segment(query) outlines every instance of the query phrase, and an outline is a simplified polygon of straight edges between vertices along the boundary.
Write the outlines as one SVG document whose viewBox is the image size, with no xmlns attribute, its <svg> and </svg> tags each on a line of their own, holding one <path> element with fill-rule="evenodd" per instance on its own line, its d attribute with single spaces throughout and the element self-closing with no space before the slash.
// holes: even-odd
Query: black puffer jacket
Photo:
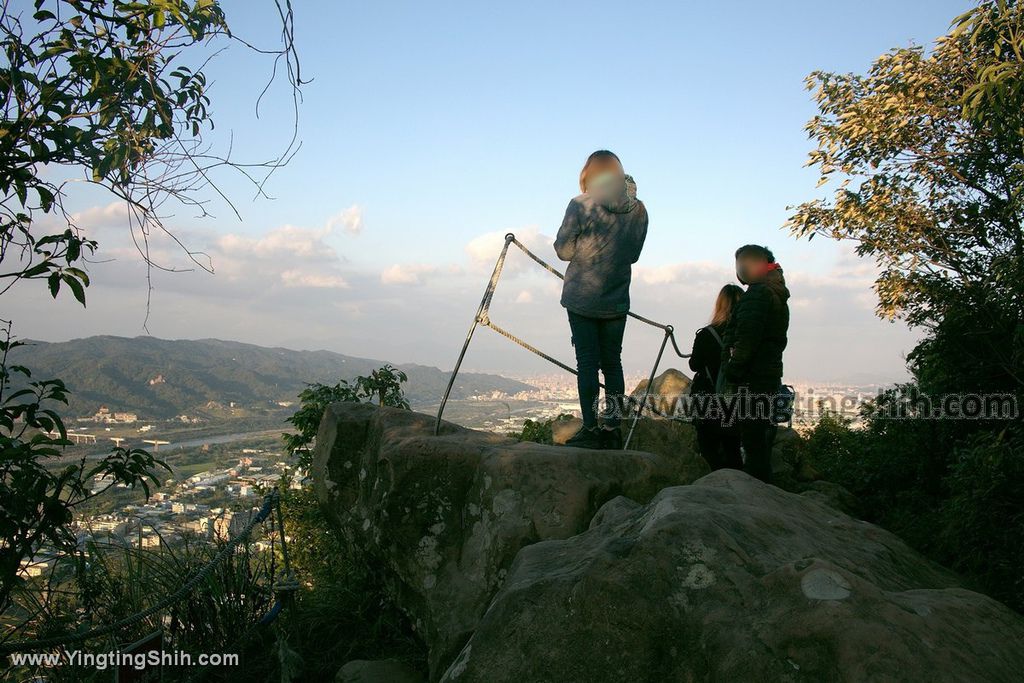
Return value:
<svg viewBox="0 0 1024 683">
<path fill-rule="evenodd" d="M 790 318 L 788 304 L 790 293 L 786 286 L 781 267 L 767 273 L 761 281 L 750 285 L 737 304 L 725 333 L 722 360 L 725 377 L 730 384 L 750 386 L 774 390 L 783 376 L 783 352 L 787 344 L 787 335 Z"/>
<path fill-rule="evenodd" d="M 689 360 L 689 367 L 694 373 L 690 389 L 691 395 L 700 394 L 713 394 L 720 366 L 722 351 L 722 346 L 711 332 L 711 324 L 697 331 Z M 725 326 L 724 323 L 720 328 L 716 328 L 716 332 L 721 336 Z"/>
</svg>

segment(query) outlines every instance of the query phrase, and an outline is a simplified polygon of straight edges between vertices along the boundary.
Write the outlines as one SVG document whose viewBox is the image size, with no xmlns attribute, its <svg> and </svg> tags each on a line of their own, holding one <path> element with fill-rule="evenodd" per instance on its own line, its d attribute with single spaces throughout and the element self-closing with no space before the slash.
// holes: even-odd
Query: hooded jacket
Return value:
<svg viewBox="0 0 1024 683">
<path fill-rule="evenodd" d="M 627 175 L 625 184 L 579 195 L 570 201 L 554 244 L 559 259 L 569 262 L 563 284 L 561 305 L 571 312 L 590 317 L 613 318 L 625 315 L 630 309 L 629 289 L 631 280 L 631 267 L 639 258 L 647 232 L 648 218 L 645 206 L 635 196 L 635 182 Z"/>
<path fill-rule="evenodd" d="M 783 375 L 783 352 L 787 344 L 787 336 L 790 316 L 787 302 L 790 297 L 781 268 L 768 271 L 758 282 L 751 283 L 736 305 L 723 339 L 722 366 L 727 382 L 736 385 L 748 385 L 758 390 L 774 391 L 778 386 Z"/>
</svg>

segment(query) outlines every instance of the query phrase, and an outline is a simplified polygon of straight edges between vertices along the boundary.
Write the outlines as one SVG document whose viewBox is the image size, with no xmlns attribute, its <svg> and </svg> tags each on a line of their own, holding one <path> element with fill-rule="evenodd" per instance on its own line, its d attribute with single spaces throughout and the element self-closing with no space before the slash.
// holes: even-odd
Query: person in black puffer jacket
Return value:
<svg viewBox="0 0 1024 683">
<path fill-rule="evenodd" d="M 783 374 L 782 356 L 786 345 L 790 317 L 788 303 L 790 297 L 781 268 L 768 248 L 757 245 L 745 245 L 736 251 L 736 277 L 748 287 L 738 303 L 724 335 L 721 372 L 725 388 L 724 393 L 739 397 L 733 404 L 745 458 L 744 467 L 748 473 L 766 482 L 771 482 L 770 454 L 776 427 L 771 418 L 771 411 Z"/>
</svg>

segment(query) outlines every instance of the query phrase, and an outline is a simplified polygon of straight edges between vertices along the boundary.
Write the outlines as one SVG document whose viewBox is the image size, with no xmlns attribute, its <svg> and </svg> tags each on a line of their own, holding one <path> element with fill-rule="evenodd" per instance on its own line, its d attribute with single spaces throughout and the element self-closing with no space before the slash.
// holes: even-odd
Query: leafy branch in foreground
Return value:
<svg viewBox="0 0 1024 683">
<path fill-rule="evenodd" d="M 0 342 L 0 500 L 4 501 L 0 507 L 0 614 L 10 606 L 12 592 L 20 582 L 23 563 L 30 563 L 44 546 L 62 554 L 77 555 L 78 541 L 72 525 L 75 507 L 117 485 L 141 488 L 148 499 L 151 484 L 160 486 L 156 473 L 159 467 L 171 472 L 167 463 L 140 449 L 117 447 L 94 460 L 85 457 L 64 464 L 64 447 L 71 445 L 64 422 L 50 404 L 67 404 L 68 391 L 62 380 L 36 380 L 27 367 L 7 364 L 9 350 L 25 343 L 11 339 L 9 323 Z M 17 374 L 28 383 L 24 388 L 13 390 L 12 383 Z M 103 482 L 102 488 L 92 489 L 94 480 Z"/>
<path fill-rule="evenodd" d="M 204 142 L 203 130 L 213 127 L 205 66 L 232 41 L 274 58 L 272 81 L 280 71 L 289 80 L 296 117 L 301 78 L 293 40 L 291 0 L 274 0 L 282 25 L 282 45 L 276 49 L 261 49 L 232 34 L 220 4 L 214 0 L 151 0 L 145 3 L 122 0 L 34 0 L 34 11 L 18 11 L 6 1 L 0 11 L 0 45 L 6 61 L 0 72 L 0 295 L 20 280 L 45 279 L 54 297 L 65 284 L 82 304 L 89 281 L 84 270 L 73 265 L 95 252 L 97 244 L 85 237 L 64 204 L 69 181 L 61 177 L 85 169 L 83 182 L 103 187 L 126 205 L 131 235 L 148 268 L 178 269 L 157 264 L 149 252 L 150 235 L 161 232 L 183 249 L 192 264 L 212 272 L 212 266 L 202 253 L 190 251 L 164 224 L 163 210 L 176 204 L 208 216 L 204 191 L 209 190 L 235 208 L 214 183 L 212 174 L 222 167 L 239 171 L 260 196 L 267 178 L 297 151 L 296 127 L 285 151 L 272 161 L 239 164 L 228 154 L 218 155 Z M 36 218 L 52 213 L 58 215 L 64 228 L 49 234 Z"/>
</svg>

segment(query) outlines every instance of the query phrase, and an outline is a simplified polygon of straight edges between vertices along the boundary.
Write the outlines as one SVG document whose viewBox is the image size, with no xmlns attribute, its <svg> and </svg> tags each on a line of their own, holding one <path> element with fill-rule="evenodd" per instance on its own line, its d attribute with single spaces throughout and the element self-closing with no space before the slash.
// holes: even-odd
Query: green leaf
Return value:
<svg viewBox="0 0 1024 683">
<path fill-rule="evenodd" d="M 49 213 L 53 206 L 54 200 L 55 198 L 53 193 L 47 188 L 43 186 L 37 186 L 36 189 L 40 199 L 40 206 L 44 213 Z"/>
<path fill-rule="evenodd" d="M 65 274 L 61 277 L 68 285 L 71 289 L 75 298 L 84 306 L 85 304 L 85 294 L 84 287 L 81 281 L 72 275 Z"/>
</svg>

